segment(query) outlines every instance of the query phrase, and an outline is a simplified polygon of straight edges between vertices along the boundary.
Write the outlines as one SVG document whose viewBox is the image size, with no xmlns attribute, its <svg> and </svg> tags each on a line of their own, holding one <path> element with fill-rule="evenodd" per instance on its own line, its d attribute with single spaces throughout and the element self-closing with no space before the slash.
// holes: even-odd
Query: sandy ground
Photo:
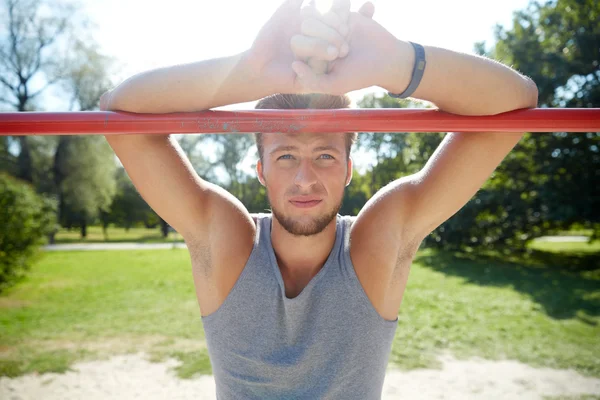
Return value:
<svg viewBox="0 0 600 400">
<path fill-rule="evenodd" d="M 71 400 L 75 399 L 98 400 L 104 399 L 191 400 L 215 400 L 215 384 L 212 376 L 200 376 L 194 379 L 182 380 L 177 378 L 171 369 L 179 365 L 178 360 L 170 359 L 163 363 L 150 363 L 144 353 L 116 356 L 104 361 L 95 361 L 76 364 L 71 368 L 76 371 L 63 374 L 48 373 L 40 375 L 32 374 L 14 379 L 0 378 L 0 400 Z M 390 369 L 386 375 L 382 399 L 386 400 L 407 399 L 424 399 L 542 399 L 546 396 L 575 396 L 587 394 L 600 396 L 600 379 L 585 377 L 570 370 L 537 369 L 515 361 L 489 361 L 477 359 L 462 361 L 447 355 L 440 358 L 443 366 L 441 370 L 415 370 L 407 372 Z"/>
</svg>

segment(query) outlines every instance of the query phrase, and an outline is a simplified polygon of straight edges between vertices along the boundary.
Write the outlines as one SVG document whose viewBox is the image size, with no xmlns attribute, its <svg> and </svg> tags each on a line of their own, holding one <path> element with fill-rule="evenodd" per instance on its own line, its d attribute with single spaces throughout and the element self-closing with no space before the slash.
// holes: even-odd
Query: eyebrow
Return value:
<svg viewBox="0 0 600 400">
<path fill-rule="evenodd" d="M 268 154 L 270 154 L 279 153 L 277 152 L 292 151 L 298 150 L 300 149 L 296 146 L 278 146 Z M 331 151 L 339 154 L 340 152 L 336 147 L 332 146 L 320 146 L 315 148 L 311 151 L 315 152 L 326 151 Z"/>
</svg>

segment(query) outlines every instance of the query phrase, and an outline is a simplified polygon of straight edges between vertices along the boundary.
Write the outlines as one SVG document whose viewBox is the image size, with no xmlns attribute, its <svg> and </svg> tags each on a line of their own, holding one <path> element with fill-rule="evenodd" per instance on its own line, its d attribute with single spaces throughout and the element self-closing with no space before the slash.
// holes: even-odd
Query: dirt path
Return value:
<svg viewBox="0 0 600 400">
<path fill-rule="evenodd" d="M 417 370 L 406 372 L 390 369 L 385 378 L 382 400 L 477 399 L 543 399 L 547 396 L 564 396 L 595 395 L 600 397 L 600 379 L 585 377 L 573 371 L 545 369 L 537 369 L 515 361 L 488 361 L 476 359 L 465 361 L 457 360 L 450 356 L 440 357 L 443 365 L 442 370 Z M 188 380 L 179 380 L 171 369 L 180 363 L 172 358 L 163 363 L 149 363 L 144 353 L 138 353 L 113 357 L 107 360 L 81 363 L 73 366 L 74 372 L 58 374 L 29 375 L 13 379 L 0 378 L 0 400 L 72 400 L 76 399 L 95 400 L 113 399 L 176 400 L 215 400 L 215 382 L 211 375 Z"/>
</svg>

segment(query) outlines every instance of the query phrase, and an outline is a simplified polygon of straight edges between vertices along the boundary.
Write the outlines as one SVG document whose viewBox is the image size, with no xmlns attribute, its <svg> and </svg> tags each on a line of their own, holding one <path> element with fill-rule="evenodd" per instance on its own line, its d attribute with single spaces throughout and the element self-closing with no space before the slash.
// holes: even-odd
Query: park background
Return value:
<svg viewBox="0 0 600 400">
<path fill-rule="evenodd" d="M 0 376 L 17 376 L 30 372 L 64 371 L 77 360 L 143 349 L 158 360 L 168 355 L 183 361 L 177 373 L 182 377 L 211 372 L 191 277 L 189 257 L 185 250 L 62 252 L 43 251 L 45 244 L 138 242 L 155 243 L 182 241 L 142 200 L 102 136 L 0 137 Z M 399 326 L 390 362 L 403 368 L 433 367 L 439 351 L 450 351 L 458 357 L 513 358 L 533 365 L 572 369 L 600 378 L 600 184 L 600 132 L 527 134 L 469 203 L 425 240 L 415 260 L 399 319 Z M 74 2 L 33 0 L 2 0 L 0 11 L 0 111 L 97 111 L 99 96 L 133 74 L 152 68 L 233 54 L 245 50 L 279 1 L 174 1 L 159 3 L 136 1 Z M 534 79 L 539 88 L 539 107 L 600 107 L 600 3 L 591 0 L 414 2 L 377 1 L 375 18 L 400 39 L 491 57 Z M 392 180 L 418 171 L 442 140 L 444 133 L 361 133 L 352 155 L 357 167 L 340 213 L 355 215 L 371 195 Z M 177 137 L 199 175 L 226 188 L 243 202 L 251 213 L 269 210 L 265 191 L 252 172 L 257 156 L 251 135 L 181 135 Z M 432 107 L 426 101 L 389 99 L 379 87 L 350 93 L 356 108 Z M 539 238 L 555 235 L 579 237 L 573 241 L 555 242 Z M 253 102 L 223 108 L 252 108 Z"/>
</svg>

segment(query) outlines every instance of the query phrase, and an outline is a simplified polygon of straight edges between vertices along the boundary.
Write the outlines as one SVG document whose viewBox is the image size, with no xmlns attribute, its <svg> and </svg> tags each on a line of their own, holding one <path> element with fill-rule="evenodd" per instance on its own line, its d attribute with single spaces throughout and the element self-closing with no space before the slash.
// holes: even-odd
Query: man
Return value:
<svg viewBox="0 0 600 400">
<path fill-rule="evenodd" d="M 421 172 L 390 183 L 369 200 L 356 218 L 337 216 L 345 188 L 351 181 L 352 163 L 349 154 L 353 138 L 350 132 L 322 134 L 258 134 L 258 179 L 266 187 L 273 214 L 251 216 L 239 201 L 223 189 L 199 178 L 175 141 L 169 136 L 106 136 L 140 193 L 153 209 L 183 236 L 191 253 L 193 275 L 219 398 L 379 399 L 411 260 L 424 237 L 460 209 L 476 192 L 523 134 L 502 133 L 449 133 Z M 492 60 L 428 46 L 420 48 L 398 39 L 371 18 L 375 8 L 368 2 L 356 13 L 349 13 L 349 1 L 337 1 L 335 10 L 321 16 L 311 7 L 301 9 L 302 0 L 286 0 L 262 29 L 250 49 L 238 55 L 151 71 L 132 77 L 102 97 L 102 109 L 144 113 L 189 112 L 260 99 L 258 108 L 346 108 L 349 104 L 344 92 L 377 85 L 395 93 L 431 101 L 441 110 L 462 115 L 490 115 L 537 105 L 537 88 L 531 80 Z M 317 70 L 323 61 L 330 62 L 322 72 Z"/>
</svg>

